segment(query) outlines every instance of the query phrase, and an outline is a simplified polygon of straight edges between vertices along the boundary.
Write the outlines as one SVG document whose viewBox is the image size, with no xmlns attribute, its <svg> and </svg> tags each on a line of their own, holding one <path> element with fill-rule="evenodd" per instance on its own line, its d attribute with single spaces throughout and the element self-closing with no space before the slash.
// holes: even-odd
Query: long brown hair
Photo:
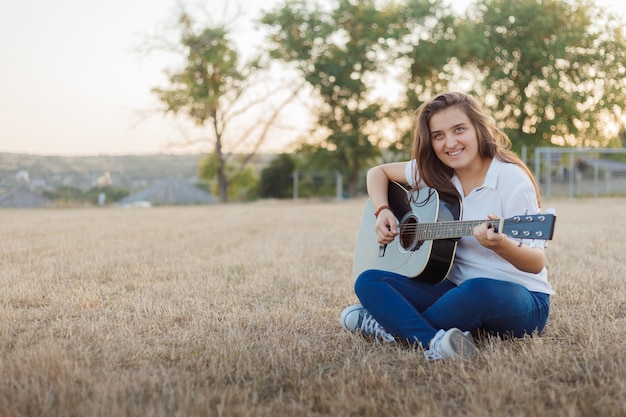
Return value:
<svg viewBox="0 0 626 417">
<path fill-rule="evenodd" d="M 455 106 L 461 108 L 469 118 L 477 132 L 479 155 L 483 158 L 496 158 L 504 162 L 515 164 L 522 168 L 527 174 L 533 183 L 537 197 L 537 200 L 540 204 L 540 192 L 536 181 L 530 170 L 517 154 L 511 150 L 511 142 L 508 136 L 503 131 L 496 127 L 494 120 L 483 110 L 479 102 L 467 94 L 456 92 L 449 92 L 438 95 L 430 101 L 423 104 L 417 110 L 412 156 L 417 162 L 416 185 L 418 177 L 427 185 L 441 193 L 455 195 L 461 197 L 451 181 L 455 171 L 439 160 L 432 147 L 429 123 L 431 116 L 440 111 Z"/>
</svg>

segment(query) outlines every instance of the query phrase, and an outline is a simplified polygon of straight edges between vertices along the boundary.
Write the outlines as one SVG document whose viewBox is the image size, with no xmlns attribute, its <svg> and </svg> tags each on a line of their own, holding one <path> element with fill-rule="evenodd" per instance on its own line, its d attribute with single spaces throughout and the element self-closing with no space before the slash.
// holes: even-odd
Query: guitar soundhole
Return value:
<svg viewBox="0 0 626 417">
<path fill-rule="evenodd" d="M 417 225 L 418 223 L 417 218 L 409 214 L 403 218 L 400 224 L 399 241 L 402 248 L 408 251 L 415 251 L 420 247 L 422 242 L 417 241 Z"/>
</svg>

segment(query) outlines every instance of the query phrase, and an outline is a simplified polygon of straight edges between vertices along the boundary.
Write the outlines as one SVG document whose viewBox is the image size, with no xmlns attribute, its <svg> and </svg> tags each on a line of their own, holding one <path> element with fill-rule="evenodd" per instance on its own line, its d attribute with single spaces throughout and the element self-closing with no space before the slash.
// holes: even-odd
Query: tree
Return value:
<svg viewBox="0 0 626 417">
<path fill-rule="evenodd" d="M 626 106 L 626 40 L 620 23 L 595 6 L 593 2 L 582 0 L 479 0 L 457 27 L 455 54 L 458 63 L 465 71 L 475 75 L 474 93 L 482 96 L 513 141 L 514 147 L 519 150 L 522 145 L 541 146 L 556 144 L 591 146 L 606 145 L 605 126 L 612 123 L 619 124 Z"/>
<path fill-rule="evenodd" d="M 184 115 L 198 126 L 208 131 L 215 158 L 210 161 L 215 162 L 214 170 L 217 180 L 219 195 L 222 202 L 228 201 L 228 187 L 233 178 L 245 172 L 252 157 L 266 139 L 271 127 L 284 107 L 296 93 L 294 92 L 274 106 L 267 105 L 267 99 L 273 94 L 267 91 L 252 93 L 253 88 L 262 85 L 260 75 L 264 67 L 260 58 L 254 58 L 242 63 L 239 54 L 229 38 L 230 33 L 226 24 L 219 24 L 204 26 L 197 25 L 187 12 L 183 10 L 178 20 L 180 35 L 178 47 L 183 51 L 184 61 L 183 67 L 174 71 L 169 71 L 169 86 L 153 88 L 153 92 L 164 105 L 163 112 Z M 246 157 L 242 158 L 229 168 L 229 164 L 236 150 L 246 145 Z M 252 123 L 251 109 L 265 103 L 263 117 L 259 117 Z M 273 91 L 279 90 L 275 85 Z M 244 121 L 247 114 L 248 122 Z"/>
<path fill-rule="evenodd" d="M 281 199 L 291 197 L 293 193 L 293 175 L 296 165 L 292 157 L 288 154 L 280 154 L 271 160 L 268 166 L 261 171 L 261 176 L 259 186 L 259 196 L 262 198 L 277 198 Z"/>
<path fill-rule="evenodd" d="M 71 186 L 63 185 L 51 190 L 47 190 L 43 192 L 43 195 L 51 199 L 68 203 L 83 203 L 96 204 L 98 200 L 98 195 L 103 192 L 106 194 L 107 202 L 115 202 L 129 195 L 129 189 L 110 186 L 98 186 L 85 190 Z"/>
<path fill-rule="evenodd" d="M 224 175 L 228 177 L 229 181 L 228 192 L 227 197 L 228 201 L 249 201 L 258 197 L 258 176 L 255 167 L 249 165 L 241 170 L 241 160 L 248 157 L 243 155 L 239 155 L 234 158 L 233 163 L 226 164 Z M 213 153 L 206 156 L 200 161 L 199 174 L 200 178 L 206 186 L 207 191 L 214 193 L 219 190 L 219 184 L 213 180 L 218 177 L 217 172 L 218 172 L 219 162 L 216 154 Z"/>
<path fill-rule="evenodd" d="M 373 158 L 380 155 L 379 146 L 387 139 L 384 134 L 385 120 L 395 115 L 392 111 L 393 95 L 391 90 L 399 87 L 391 82 L 393 76 L 389 69 L 403 53 L 406 38 L 414 37 L 419 23 L 434 19 L 439 1 L 426 0 L 388 1 L 365 0 L 361 1 L 337 0 L 330 11 L 325 10 L 318 4 L 303 0 L 287 0 L 283 5 L 264 15 L 261 20 L 269 29 L 269 39 L 272 45 L 271 57 L 292 64 L 314 91 L 318 100 L 316 132 L 311 135 L 317 140 L 301 149 L 320 154 L 328 170 L 338 170 L 346 179 L 349 194 L 354 197 L 360 174 Z M 394 123 L 387 120 L 387 127 Z"/>
</svg>

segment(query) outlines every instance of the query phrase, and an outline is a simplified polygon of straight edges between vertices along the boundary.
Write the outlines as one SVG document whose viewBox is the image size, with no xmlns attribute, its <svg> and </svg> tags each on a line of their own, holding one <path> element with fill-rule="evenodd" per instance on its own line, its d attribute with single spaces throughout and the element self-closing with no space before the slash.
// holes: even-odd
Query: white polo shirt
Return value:
<svg viewBox="0 0 626 417">
<path fill-rule="evenodd" d="M 464 196 L 460 180 L 454 174 L 452 181 L 462 197 L 462 220 L 485 220 L 489 214 L 494 214 L 501 218 L 508 218 L 523 214 L 527 208 L 529 214 L 538 214 L 539 209 L 534 186 L 524 170 L 514 164 L 506 163 L 494 158 L 489 168 L 483 184 Z M 547 279 L 547 271 L 545 267 L 540 273 L 536 274 L 521 271 L 493 251 L 484 247 L 472 236 L 461 237 L 458 243 L 453 265 L 448 278 L 457 285 L 468 279 L 483 277 L 518 283 L 531 291 L 553 294 L 553 290 Z M 416 161 L 412 160 L 406 167 L 407 183 L 412 186 L 415 182 L 413 171 L 416 167 Z M 524 240 L 525 243 L 541 248 L 545 248 L 545 240 Z"/>
</svg>

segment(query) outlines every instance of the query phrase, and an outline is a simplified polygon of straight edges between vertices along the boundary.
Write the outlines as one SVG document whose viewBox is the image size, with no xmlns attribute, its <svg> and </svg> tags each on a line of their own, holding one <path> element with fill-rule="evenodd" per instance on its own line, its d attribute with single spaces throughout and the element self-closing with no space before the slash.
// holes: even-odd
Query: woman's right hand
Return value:
<svg viewBox="0 0 626 417">
<path fill-rule="evenodd" d="M 398 233 L 398 227 L 396 217 L 390 209 L 384 208 L 386 209 L 381 210 L 377 217 L 375 226 L 375 230 L 378 240 L 378 244 L 388 244 L 392 242 Z"/>
<path fill-rule="evenodd" d="M 406 182 L 406 173 L 407 162 L 395 162 L 377 166 L 368 170 L 367 177 L 367 189 L 370 200 L 374 208 L 388 207 L 388 187 L 389 181 L 401 183 Z M 393 241 L 398 233 L 398 229 L 397 220 L 390 209 L 384 208 L 377 211 L 377 217 L 375 226 L 375 230 L 379 244 L 387 244 Z"/>
</svg>

